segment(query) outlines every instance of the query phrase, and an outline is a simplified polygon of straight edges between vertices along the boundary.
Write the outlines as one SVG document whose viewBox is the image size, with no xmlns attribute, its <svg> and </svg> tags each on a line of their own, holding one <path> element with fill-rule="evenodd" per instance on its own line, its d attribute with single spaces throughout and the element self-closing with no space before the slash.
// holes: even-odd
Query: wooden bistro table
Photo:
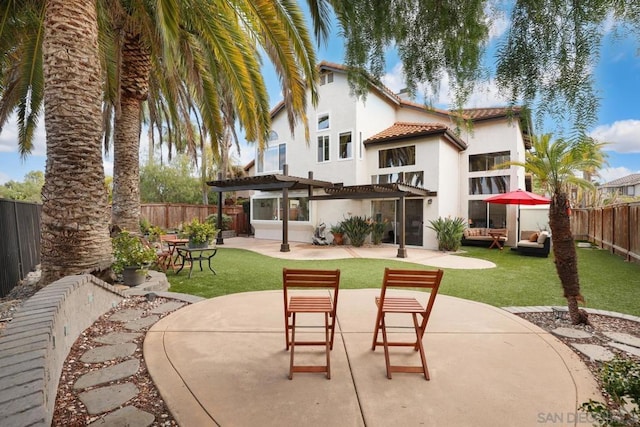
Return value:
<svg viewBox="0 0 640 427">
<path fill-rule="evenodd" d="M 176 246 L 176 250 L 182 262 L 182 264 L 175 274 L 179 274 L 184 267 L 186 263 L 189 263 L 189 278 L 191 278 L 194 262 L 198 261 L 200 267 L 200 271 L 203 271 L 202 265 L 202 261 L 206 260 L 209 268 L 215 276 L 217 274 L 211 265 L 211 259 L 217 254 L 217 247 L 213 246 L 210 246 L 202 248 L 192 248 L 185 246 Z M 208 250 L 212 253 L 207 254 Z"/>
<path fill-rule="evenodd" d="M 504 232 L 498 231 L 489 231 L 488 233 L 492 238 L 493 240 L 489 248 L 490 249 L 497 246 L 499 250 L 503 250 L 503 246 L 501 243 L 500 238 L 505 236 Z"/>
</svg>

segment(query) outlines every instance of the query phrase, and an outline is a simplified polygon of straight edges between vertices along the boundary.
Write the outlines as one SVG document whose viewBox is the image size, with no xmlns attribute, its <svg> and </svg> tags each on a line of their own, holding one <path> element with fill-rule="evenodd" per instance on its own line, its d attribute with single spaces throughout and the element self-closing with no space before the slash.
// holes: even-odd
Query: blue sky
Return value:
<svg viewBox="0 0 640 427">
<path fill-rule="evenodd" d="M 609 167 L 601 171 L 601 181 L 606 182 L 633 173 L 640 173 L 640 103 L 637 98 L 640 93 L 640 44 L 632 38 L 618 38 L 608 35 L 604 40 L 601 50 L 601 58 L 594 71 L 601 102 L 597 123 L 589 133 L 599 140 L 608 143 L 607 150 Z M 44 170 L 46 149 L 43 125 L 37 130 L 35 148 L 32 154 L 23 161 L 17 151 L 17 133 L 14 121 L 5 126 L 0 135 L 0 185 L 10 180 L 22 181 L 26 173 L 33 170 Z M 497 89 L 491 81 L 480 86 L 470 99 L 467 107 L 484 107 L 504 105 L 506 101 L 500 97 Z M 337 36 L 338 32 L 334 26 L 328 45 L 318 48 L 318 59 L 339 63 L 343 63 L 344 53 L 342 40 Z M 404 87 L 402 66 L 391 51 L 387 57 L 387 72 L 382 81 L 390 88 L 396 92 Z M 281 98 L 278 80 L 272 68 L 265 64 L 264 73 L 272 105 L 276 104 Z M 443 89 L 435 97 L 433 101 L 435 106 L 442 108 L 450 108 L 450 99 L 445 78 L 441 85 Z M 497 20 L 492 29 L 492 41 L 497 40 L 504 32 L 508 26 L 507 20 Z M 243 144 L 241 153 L 235 156 L 243 165 L 254 157 L 254 149 Z M 545 123 L 544 129 L 536 129 L 536 133 L 551 132 L 560 137 L 553 123 Z M 113 166 L 111 158 L 104 158 L 105 174 L 111 175 Z M 488 55 L 486 62 L 491 64 L 494 60 Z M 147 147 L 143 140 L 140 147 Z"/>
</svg>

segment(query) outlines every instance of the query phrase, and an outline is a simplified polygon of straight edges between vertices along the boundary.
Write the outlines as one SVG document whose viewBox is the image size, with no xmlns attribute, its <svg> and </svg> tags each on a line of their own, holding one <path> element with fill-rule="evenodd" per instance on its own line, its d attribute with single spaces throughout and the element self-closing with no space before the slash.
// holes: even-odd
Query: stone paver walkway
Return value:
<svg viewBox="0 0 640 427">
<path fill-rule="evenodd" d="M 96 338 L 94 342 L 99 346 L 86 350 L 79 359 L 88 364 L 104 363 L 108 361 L 115 362 L 108 366 L 94 370 L 78 378 L 72 387 L 81 391 L 79 397 L 90 415 L 106 414 L 89 425 L 93 426 L 116 426 L 145 427 L 151 425 L 155 419 L 153 415 L 130 405 L 120 407 L 137 395 L 140 391 L 133 382 L 127 381 L 117 384 L 109 384 L 115 381 L 124 380 L 135 375 L 140 369 L 141 350 L 136 352 L 137 346 L 133 341 L 145 334 L 147 329 L 160 319 L 160 315 L 174 311 L 182 307 L 186 303 L 181 301 L 170 301 L 156 307 L 146 315 L 144 310 L 125 309 L 117 312 L 109 317 L 109 321 L 121 323 L 124 328 L 136 332 L 112 332 Z"/>
</svg>

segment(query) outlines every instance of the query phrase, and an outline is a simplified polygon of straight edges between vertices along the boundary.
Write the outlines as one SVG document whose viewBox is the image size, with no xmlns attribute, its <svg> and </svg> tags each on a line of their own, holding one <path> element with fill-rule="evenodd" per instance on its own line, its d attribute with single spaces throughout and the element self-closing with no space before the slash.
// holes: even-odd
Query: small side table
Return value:
<svg viewBox="0 0 640 427">
<path fill-rule="evenodd" d="M 493 240 L 489 248 L 490 249 L 497 246 L 500 250 L 504 249 L 502 243 L 501 245 L 500 238 L 505 236 L 502 232 L 490 232 L 488 233 L 492 238 Z"/>
<path fill-rule="evenodd" d="M 203 271 L 202 265 L 202 261 L 206 260 L 209 268 L 213 273 L 214 275 L 218 275 L 211 265 L 211 260 L 217 253 L 217 248 L 214 246 L 203 248 L 193 248 L 176 246 L 178 256 L 182 258 L 182 264 L 176 272 L 178 275 L 188 261 L 189 265 L 189 278 L 191 278 L 194 261 L 199 261 L 200 271 Z M 204 253 L 208 251 L 212 251 L 209 255 Z"/>
</svg>

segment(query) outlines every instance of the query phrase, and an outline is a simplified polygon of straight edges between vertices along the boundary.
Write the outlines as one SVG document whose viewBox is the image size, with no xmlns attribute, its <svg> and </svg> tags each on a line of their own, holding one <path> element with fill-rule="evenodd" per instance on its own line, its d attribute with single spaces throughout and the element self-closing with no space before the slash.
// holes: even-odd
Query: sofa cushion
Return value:
<svg viewBox="0 0 640 427">
<path fill-rule="evenodd" d="M 545 244 L 544 243 L 549 234 L 548 231 L 541 231 L 539 235 L 537 241 L 537 243 L 541 244 Z"/>
<path fill-rule="evenodd" d="M 543 248 L 544 245 L 536 242 L 532 242 L 528 240 L 522 240 L 518 242 L 517 243 L 517 247 L 536 248 Z"/>
<path fill-rule="evenodd" d="M 531 235 L 529 239 L 532 242 L 537 242 L 539 236 L 538 233 L 535 233 L 531 234 Z"/>
</svg>

